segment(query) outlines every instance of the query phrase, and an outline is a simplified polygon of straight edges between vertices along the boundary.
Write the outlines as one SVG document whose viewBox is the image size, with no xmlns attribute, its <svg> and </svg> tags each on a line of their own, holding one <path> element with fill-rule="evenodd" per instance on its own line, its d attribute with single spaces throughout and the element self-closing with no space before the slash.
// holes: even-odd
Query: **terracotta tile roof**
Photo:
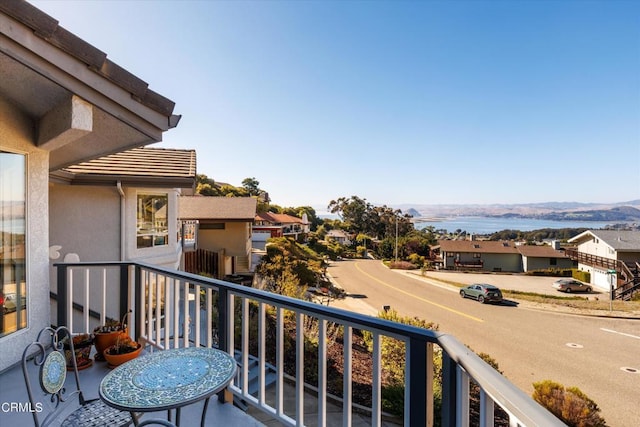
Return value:
<svg viewBox="0 0 640 427">
<path fill-rule="evenodd" d="M 268 222 L 272 224 L 301 224 L 303 223 L 302 219 L 297 217 L 285 214 L 280 214 L 269 212 L 262 213 L 255 214 L 255 221 L 261 221 Z"/>
<path fill-rule="evenodd" d="M 484 253 L 519 253 L 514 242 L 506 241 L 481 241 L 459 240 L 439 240 L 438 242 L 441 248 L 441 252 L 451 252 Z"/>
<path fill-rule="evenodd" d="M 220 197 L 198 196 L 182 196 L 179 200 L 179 219 L 184 220 L 230 220 L 252 222 L 256 214 L 257 200 L 253 197 Z"/>
<path fill-rule="evenodd" d="M 555 250 L 551 246 L 547 245 L 520 245 L 516 248 L 523 256 L 530 257 L 558 258 L 569 258 L 563 251 Z"/>
<path fill-rule="evenodd" d="M 108 59 L 105 53 L 58 25 L 58 21 L 27 2 L 22 0 L 1 0 L 0 5 L 0 11 L 33 30 L 35 35 L 87 65 L 91 70 L 114 83 L 131 94 L 132 98 L 136 100 L 141 104 L 157 112 L 170 117 L 176 103 L 149 89 L 147 83 Z"/>
</svg>

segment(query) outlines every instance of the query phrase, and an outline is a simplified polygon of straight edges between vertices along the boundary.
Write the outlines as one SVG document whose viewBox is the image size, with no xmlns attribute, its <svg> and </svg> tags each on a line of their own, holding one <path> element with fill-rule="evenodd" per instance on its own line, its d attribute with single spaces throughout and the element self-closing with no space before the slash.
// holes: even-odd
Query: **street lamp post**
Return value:
<svg viewBox="0 0 640 427">
<path fill-rule="evenodd" d="M 396 214 L 395 221 L 396 219 L 395 236 L 395 263 L 399 262 L 398 261 L 398 218 Z"/>
</svg>

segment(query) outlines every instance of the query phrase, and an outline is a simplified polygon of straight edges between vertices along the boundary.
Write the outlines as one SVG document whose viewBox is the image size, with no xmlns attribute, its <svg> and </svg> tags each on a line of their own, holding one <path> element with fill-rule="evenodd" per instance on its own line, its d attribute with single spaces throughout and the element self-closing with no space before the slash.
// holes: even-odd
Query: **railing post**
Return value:
<svg viewBox="0 0 640 427">
<path fill-rule="evenodd" d="M 135 299 L 134 303 L 136 308 L 135 313 L 135 320 L 136 324 L 134 329 L 135 333 L 134 339 L 136 340 L 144 335 L 144 326 L 141 321 L 141 314 L 144 310 L 144 306 L 145 302 L 143 298 L 142 279 L 142 269 L 140 265 L 136 264 L 134 271 L 134 291 Z M 121 281 L 122 279 L 122 270 L 121 272 Z"/>
<path fill-rule="evenodd" d="M 442 421 L 441 425 L 446 426 L 456 426 L 456 399 L 457 375 L 456 370 L 457 364 L 443 349 L 442 354 Z"/>
<path fill-rule="evenodd" d="M 68 308 L 67 305 L 68 296 L 67 279 L 67 270 L 68 266 L 63 264 L 56 265 L 57 271 L 57 326 L 62 326 L 68 324 L 67 313 Z"/>
<path fill-rule="evenodd" d="M 406 374 L 409 382 L 409 408 L 410 412 L 409 417 L 409 425 L 414 426 L 422 426 L 433 425 L 433 423 L 427 424 L 426 414 L 428 406 L 427 399 L 427 350 L 425 342 L 412 337 L 409 342 L 409 348 L 407 364 L 408 370 Z"/>
<path fill-rule="evenodd" d="M 229 342 L 230 334 L 228 321 L 229 315 L 232 311 L 232 307 L 229 307 L 229 294 L 226 288 L 218 287 L 218 348 L 223 351 L 228 352 L 234 357 L 234 349 L 227 348 Z M 225 390 L 221 390 L 218 394 L 218 400 L 221 402 L 227 402 L 225 395 Z"/>
<path fill-rule="evenodd" d="M 129 268 L 128 264 L 121 264 L 119 267 L 120 274 L 119 281 L 119 319 L 121 320 L 129 310 L 129 295 L 130 291 L 129 280 Z M 130 323 L 130 318 L 126 320 Z"/>
</svg>

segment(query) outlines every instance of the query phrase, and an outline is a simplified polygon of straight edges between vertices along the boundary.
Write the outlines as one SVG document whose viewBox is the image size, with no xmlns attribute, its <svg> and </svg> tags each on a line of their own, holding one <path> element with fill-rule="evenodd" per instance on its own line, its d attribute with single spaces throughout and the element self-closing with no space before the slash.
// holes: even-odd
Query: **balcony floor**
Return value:
<svg viewBox="0 0 640 427">
<path fill-rule="evenodd" d="M 21 366 L 17 365 L 0 374 L 0 426 L 33 426 L 33 415 L 29 412 L 12 412 L 8 410 L 6 403 L 12 403 L 16 402 L 25 405 L 29 402 Z M 265 425 L 231 404 L 220 404 L 214 395 L 209 404 L 206 419 L 206 426 L 219 426 L 223 425 L 228 427 L 261 426 Z M 100 381 L 110 371 L 105 362 L 95 362 L 92 367 L 79 371 L 81 385 L 86 399 L 98 398 L 98 390 Z M 199 402 L 181 409 L 181 425 L 186 426 L 200 425 L 200 418 L 204 402 Z M 40 392 L 37 381 L 38 368 L 31 360 L 28 364 L 32 377 L 36 382 L 35 388 Z M 166 412 L 143 414 L 142 420 L 150 418 L 161 418 L 166 419 Z M 72 375 L 68 375 L 66 384 L 67 390 L 75 390 L 75 383 Z"/>
</svg>

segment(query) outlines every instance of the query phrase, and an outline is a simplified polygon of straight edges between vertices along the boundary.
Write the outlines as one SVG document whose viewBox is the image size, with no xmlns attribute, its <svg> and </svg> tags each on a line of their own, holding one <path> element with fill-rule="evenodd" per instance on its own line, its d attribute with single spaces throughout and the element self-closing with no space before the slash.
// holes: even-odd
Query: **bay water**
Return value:
<svg viewBox="0 0 640 427">
<path fill-rule="evenodd" d="M 421 229 L 429 226 L 433 226 L 435 230 L 445 229 L 449 232 L 454 232 L 460 230 L 473 234 L 490 234 L 507 229 L 511 230 L 528 231 L 543 229 L 548 228 L 552 229 L 573 228 L 601 229 L 608 225 L 612 225 L 612 222 L 594 221 L 560 221 L 524 218 L 511 218 L 468 216 L 461 216 L 457 217 L 445 218 L 434 221 L 415 221 L 415 229 Z"/>
</svg>

